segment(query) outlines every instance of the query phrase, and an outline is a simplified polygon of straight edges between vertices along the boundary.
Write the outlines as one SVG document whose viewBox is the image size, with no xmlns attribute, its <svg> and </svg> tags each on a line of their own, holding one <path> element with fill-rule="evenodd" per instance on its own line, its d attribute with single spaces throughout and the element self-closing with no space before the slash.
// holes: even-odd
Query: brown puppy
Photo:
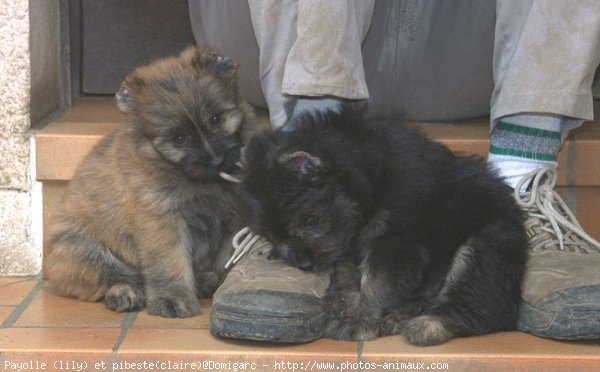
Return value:
<svg viewBox="0 0 600 372">
<path fill-rule="evenodd" d="M 56 216 L 46 267 L 50 285 L 58 294 L 90 301 L 103 300 L 107 307 L 116 311 L 135 311 L 147 305 L 149 313 L 166 317 L 190 317 L 200 312 L 197 297 L 210 296 L 224 277 L 223 264 L 231 253 L 230 245 L 231 235 L 241 227 L 237 198 L 232 184 L 219 177 L 219 172 L 233 172 L 242 146 L 242 132 L 256 127 L 256 119 L 250 107 L 238 99 L 236 85 L 237 64 L 213 51 L 189 48 L 179 56 L 158 61 L 135 70 L 128 76 L 117 94 L 117 105 L 128 115 L 128 126 L 103 139 L 85 159 L 70 184 L 63 210 Z"/>
</svg>

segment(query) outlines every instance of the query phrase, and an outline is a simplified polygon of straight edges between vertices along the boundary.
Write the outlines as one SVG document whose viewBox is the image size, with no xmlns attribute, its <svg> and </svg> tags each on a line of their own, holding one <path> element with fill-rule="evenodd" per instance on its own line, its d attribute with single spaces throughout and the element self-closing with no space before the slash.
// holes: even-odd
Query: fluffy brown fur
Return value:
<svg viewBox="0 0 600 372">
<path fill-rule="evenodd" d="M 55 218 L 46 269 L 50 285 L 58 294 L 89 301 L 104 301 L 107 307 L 116 311 L 135 311 L 147 305 L 149 313 L 166 317 L 190 317 L 200 312 L 197 297 L 209 296 L 224 278 L 223 265 L 230 254 L 230 235 L 242 226 L 237 212 L 238 201 L 232 184 L 218 177 L 221 171 L 230 172 L 235 168 L 245 131 L 251 132 L 257 123 L 250 107 L 239 100 L 236 90 L 237 65 L 229 59 L 211 51 L 188 48 L 180 56 L 161 60 L 135 70 L 128 76 L 117 94 L 118 107 L 127 113 L 128 125 L 103 139 L 85 159 L 70 184 L 62 210 Z"/>
</svg>

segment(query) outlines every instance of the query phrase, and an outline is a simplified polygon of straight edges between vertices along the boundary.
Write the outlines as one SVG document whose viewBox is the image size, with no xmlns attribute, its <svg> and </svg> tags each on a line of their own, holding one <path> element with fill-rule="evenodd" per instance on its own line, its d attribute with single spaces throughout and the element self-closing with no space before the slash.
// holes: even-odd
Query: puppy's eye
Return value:
<svg viewBox="0 0 600 372">
<path fill-rule="evenodd" d="M 210 122 L 211 126 L 216 127 L 221 124 L 222 120 L 222 114 L 215 114 L 210 118 Z"/>
<path fill-rule="evenodd" d="M 316 226 L 318 222 L 316 217 L 314 216 L 304 216 L 302 220 L 302 224 L 307 227 L 312 227 Z"/>
<path fill-rule="evenodd" d="M 177 147 L 183 147 L 185 144 L 187 140 L 187 137 L 184 135 L 177 135 L 179 136 L 175 136 L 172 140 L 174 146 Z"/>
</svg>

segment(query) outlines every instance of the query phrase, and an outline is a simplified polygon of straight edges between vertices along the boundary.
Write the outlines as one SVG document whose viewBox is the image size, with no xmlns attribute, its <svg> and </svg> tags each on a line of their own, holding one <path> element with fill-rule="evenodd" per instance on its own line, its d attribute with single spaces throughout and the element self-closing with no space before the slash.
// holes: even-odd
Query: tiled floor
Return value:
<svg viewBox="0 0 600 372">
<path fill-rule="evenodd" d="M 165 319 L 149 315 L 145 312 L 120 314 L 107 310 L 99 303 L 87 303 L 55 296 L 37 279 L 0 278 L 0 370 L 13 371 L 43 370 L 96 371 L 116 371 L 160 369 L 184 370 L 248 371 L 307 370 L 365 371 L 370 370 L 437 369 L 456 371 L 489 369 L 496 370 L 528 370 L 535 371 L 600 370 L 600 341 L 571 342 L 547 340 L 521 333 L 502 333 L 456 340 L 437 347 L 421 348 L 409 345 L 396 335 L 366 342 L 343 342 L 323 339 L 304 344 L 274 344 L 221 339 L 211 336 L 208 330 L 210 301 L 202 300 L 203 314 L 187 319 Z"/>
</svg>

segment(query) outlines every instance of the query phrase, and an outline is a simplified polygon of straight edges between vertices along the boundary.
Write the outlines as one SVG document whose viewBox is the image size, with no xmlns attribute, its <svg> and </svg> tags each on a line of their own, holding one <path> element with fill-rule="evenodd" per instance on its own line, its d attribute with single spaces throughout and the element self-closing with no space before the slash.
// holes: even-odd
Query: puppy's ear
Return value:
<svg viewBox="0 0 600 372">
<path fill-rule="evenodd" d="M 193 68 L 199 70 L 206 71 L 222 80 L 228 85 L 232 84 L 235 82 L 239 65 L 233 61 L 230 57 L 225 56 L 216 51 L 207 49 L 200 49 L 193 47 L 183 51 L 181 57 L 189 61 Z"/>
<path fill-rule="evenodd" d="M 120 112 L 126 113 L 131 112 L 135 104 L 134 96 L 145 86 L 144 80 L 134 71 L 126 77 L 125 81 L 121 85 L 119 89 L 115 94 L 116 104 Z"/>
<path fill-rule="evenodd" d="M 326 168 L 321 159 L 304 151 L 296 151 L 291 153 L 283 153 L 278 157 L 277 162 L 283 166 L 289 171 L 294 174 L 300 179 L 312 178 L 327 169 Z"/>
</svg>

